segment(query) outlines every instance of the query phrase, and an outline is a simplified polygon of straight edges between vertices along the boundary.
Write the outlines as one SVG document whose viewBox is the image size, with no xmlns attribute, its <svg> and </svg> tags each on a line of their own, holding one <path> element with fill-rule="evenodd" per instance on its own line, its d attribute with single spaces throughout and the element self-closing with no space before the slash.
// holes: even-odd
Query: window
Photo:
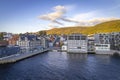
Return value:
<svg viewBox="0 0 120 80">
<path fill-rule="evenodd" d="M 74 40 L 74 36 L 69 36 L 69 40 Z"/>
<path fill-rule="evenodd" d="M 80 36 L 75 36 L 75 40 L 80 40 Z"/>
<path fill-rule="evenodd" d="M 81 40 L 86 40 L 86 36 L 81 36 Z"/>
<path fill-rule="evenodd" d="M 81 47 L 76 47 L 79 49 L 81 49 Z"/>
</svg>

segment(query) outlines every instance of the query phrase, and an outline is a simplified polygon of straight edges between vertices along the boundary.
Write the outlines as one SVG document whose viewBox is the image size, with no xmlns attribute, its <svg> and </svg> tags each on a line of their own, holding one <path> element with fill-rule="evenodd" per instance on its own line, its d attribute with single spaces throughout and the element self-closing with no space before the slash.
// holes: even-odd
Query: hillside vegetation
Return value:
<svg viewBox="0 0 120 80">
<path fill-rule="evenodd" d="M 67 27 L 61 28 L 56 28 L 49 30 L 46 31 L 48 35 L 49 34 L 64 34 L 79 33 L 86 34 L 86 35 L 98 33 L 105 33 L 116 32 L 120 32 L 120 20 L 114 20 L 116 21 L 111 21 L 102 23 L 94 26 L 86 26 L 88 27 L 80 26 Z"/>
</svg>

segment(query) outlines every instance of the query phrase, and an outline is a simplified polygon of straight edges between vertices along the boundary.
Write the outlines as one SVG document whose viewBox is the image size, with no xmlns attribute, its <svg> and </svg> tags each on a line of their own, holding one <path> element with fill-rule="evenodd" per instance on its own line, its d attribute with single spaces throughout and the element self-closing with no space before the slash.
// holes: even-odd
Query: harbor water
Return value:
<svg viewBox="0 0 120 80">
<path fill-rule="evenodd" d="M 16 63 L 1 65 L 0 66 L 0 80 L 120 80 L 120 57 L 118 56 L 103 55 L 87 54 L 69 54 L 65 52 L 45 52 L 47 53 L 40 54 L 29 58 L 18 62 Z"/>
</svg>

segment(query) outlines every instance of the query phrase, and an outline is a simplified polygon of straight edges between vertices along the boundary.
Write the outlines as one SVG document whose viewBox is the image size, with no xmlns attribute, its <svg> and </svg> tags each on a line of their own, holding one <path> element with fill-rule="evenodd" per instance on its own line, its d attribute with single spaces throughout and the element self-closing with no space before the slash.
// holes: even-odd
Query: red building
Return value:
<svg viewBox="0 0 120 80">
<path fill-rule="evenodd" d="M 0 41 L 0 47 L 7 46 L 8 45 L 8 41 L 3 40 L 5 41 Z"/>
</svg>

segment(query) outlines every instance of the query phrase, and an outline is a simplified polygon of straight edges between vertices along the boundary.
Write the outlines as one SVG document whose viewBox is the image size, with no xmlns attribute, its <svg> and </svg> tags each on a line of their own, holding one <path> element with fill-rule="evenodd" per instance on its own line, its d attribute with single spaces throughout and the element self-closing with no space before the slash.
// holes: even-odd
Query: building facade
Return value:
<svg viewBox="0 0 120 80">
<path fill-rule="evenodd" d="M 12 33 L 8 33 L 4 32 L 3 38 L 5 38 L 3 39 L 7 41 L 12 38 L 13 34 Z"/>
<path fill-rule="evenodd" d="M 9 44 L 10 45 L 14 45 L 12 46 L 17 45 L 17 40 L 18 42 L 19 36 L 17 35 L 13 35 L 13 37 L 12 38 L 8 40 Z"/>
<path fill-rule="evenodd" d="M 17 40 L 17 46 L 18 44 L 21 48 L 22 49 L 30 49 L 30 50 L 35 48 L 41 45 L 40 42 L 40 40 L 36 38 L 38 37 L 34 35 L 21 35 L 19 38 L 18 42 Z"/>
<path fill-rule="evenodd" d="M 112 32 L 114 33 L 110 33 L 110 40 L 111 48 L 112 50 L 116 50 L 120 51 L 120 32 Z"/>
<path fill-rule="evenodd" d="M 80 34 L 72 34 L 68 36 L 67 39 L 67 52 L 74 53 L 87 53 L 87 36 Z"/>
<path fill-rule="evenodd" d="M 48 48 L 49 46 L 48 39 L 45 37 L 39 37 L 40 41 L 40 45 L 44 48 Z"/>
<path fill-rule="evenodd" d="M 111 54 L 110 51 L 110 34 L 102 33 L 100 34 L 96 34 L 94 35 L 95 41 L 95 53 L 98 54 Z"/>
<path fill-rule="evenodd" d="M 1 41 L 0 42 L 0 47 L 8 46 L 8 41 L 3 40 Z"/>
<path fill-rule="evenodd" d="M 95 51 L 95 50 L 94 37 L 92 36 L 88 36 L 88 52 L 90 53 L 94 53 Z"/>
<path fill-rule="evenodd" d="M 95 43 L 100 44 L 110 44 L 110 34 L 102 33 L 98 34 L 96 34 L 94 35 L 95 41 Z"/>
<path fill-rule="evenodd" d="M 67 45 L 62 45 L 61 50 L 63 51 L 67 51 Z"/>
<path fill-rule="evenodd" d="M 0 47 L 0 57 L 3 57 L 11 55 L 16 54 L 19 52 L 20 52 L 20 47 L 18 46 L 8 46 L 4 47 Z"/>
</svg>

